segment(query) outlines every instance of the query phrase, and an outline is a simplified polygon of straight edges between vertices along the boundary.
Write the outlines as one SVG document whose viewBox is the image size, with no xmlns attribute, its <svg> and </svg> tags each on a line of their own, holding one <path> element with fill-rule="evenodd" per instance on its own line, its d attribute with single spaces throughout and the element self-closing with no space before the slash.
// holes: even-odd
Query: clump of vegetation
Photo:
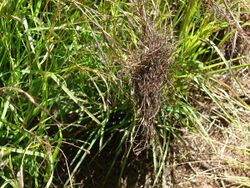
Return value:
<svg viewBox="0 0 250 188">
<path fill-rule="evenodd" d="M 169 66 L 171 63 L 171 58 L 173 45 L 169 40 L 168 36 L 161 36 L 161 34 L 154 31 L 155 29 L 148 26 L 144 26 L 149 28 L 144 28 L 144 33 L 142 36 L 142 40 L 140 46 L 137 51 L 130 55 L 129 60 L 127 67 L 129 67 L 130 73 L 129 77 L 130 77 L 133 91 L 135 94 L 138 105 L 137 106 L 141 114 L 141 119 L 140 123 L 141 133 L 140 131 L 141 141 L 145 143 L 142 144 L 144 149 L 150 146 L 152 142 L 157 135 L 155 131 L 154 120 L 159 111 L 161 104 L 161 93 L 164 86 L 166 86 L 168 71 L 169 73 Z M 144 21 L 148 24 L 149 21 Z"/>
<path fill-rule="evenodd" d="M 1 187 L 151 187 L 208 187 L 249 186 L 249 116 L 250 112 L 249 101 L 250 90 L 249 85 L 249 3 L 243 0 L 235 1 L 218 0 L 200 1 L 191 0 L 179 1 L 150 0 L 130 1 L 107 0 L 101 1 L 66 1 L 52 0 L 28 2 L 24 0 L 10 1 L 3 0 L 0 4 L 0 84 L 0 181 Z"/>
</svg>

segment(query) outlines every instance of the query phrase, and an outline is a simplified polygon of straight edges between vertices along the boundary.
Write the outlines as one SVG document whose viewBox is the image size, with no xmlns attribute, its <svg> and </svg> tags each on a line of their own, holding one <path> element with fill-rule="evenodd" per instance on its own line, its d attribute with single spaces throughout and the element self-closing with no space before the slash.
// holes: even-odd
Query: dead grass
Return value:
<svg viewBox="0 0 250 188">
<path fill-rule="evenodd" d="M 248 130 L 247 132 L 239 129 L 232 125 L 227 128 L 216 125 L 212 125 L 208 127 L 209 139 L 205 139 L 198 133 L 192 133 L 183 127 L 182 131 L 185 143 L 175 140 L 172 144 L 172 152 L 170 158 L 171 164 L 169 167 L 171 170 L 171 177 L 168 184 L 172 187 L 236 187 L 242 185 L 249 186 L 250 180 L 250 171 L 249 167 L 250 163 L 249 142 L 250 134 L 249 129 L 249 125 L 244 125 Z M 245 177 L 248 182 L 243 182 L 238 176 Z"/>
<path fill-rule="evenodd" d="M 237 96 L 246 96 L 250 91 L 249 84 L 249 80 L 245 80 L 247 75 L 239 74 L 237 79 L 244 88 L 244 95 L 235 80 L 230 82 L 233 94 L 229 92 L 230 98 L 227 99 L 227 95 L 218 91 L 214 91 L 214 94 L 223 101 L 223 107 L 229 112 L 238 112 L 230 114 L 236 122 L 232 122 L 226 118 L 218 107 L 210 101 L 210 103 L 200 103 L 202 109 L 200 116 L 203 128 L 197 127 L 196 131 L 191 131 L 186 128 L 181 128 L 180 130 L 184 142 L 175 139 L 171 145 L 171 150 L 169 158 L 170 162 L 168 166 L 170 170 L 170 177 L 168 181 L 169 187 L 201 187 L 205 188 L 236 187 L 250 187 L 250 136 L 250 111 L 246 101 L 243 106 L 237 99 Z M 202 106 L 210 104 L 205 112 Z"/>
<path fill-rule="evenodd" d="M 144 149 L 149 147 L 155 137 L 154 119 L 158 113 L 161 103 L 161 93 L 162 89 L 165 85 L 171 61 L 171 56 L 173 45 L 169 43 L 170 39 L 166 37 L 166 34 L 162 35 L 158 33 L 152 28 L 146 30 L 142 38 L 143 38 L 139 48 L 134 52 L 132 52 L 129 58 L 128 65 L 130 74 L 129 75 L 133 90 L 134 90 L 135 96 L 137 102 L 138 110 L 141 114 L 141 118 L 139 126 L 140 131 L 139 135 L 142 136 L 141 141 L 138 145 L 141 145 L 140 149 Z"/>
</svg>

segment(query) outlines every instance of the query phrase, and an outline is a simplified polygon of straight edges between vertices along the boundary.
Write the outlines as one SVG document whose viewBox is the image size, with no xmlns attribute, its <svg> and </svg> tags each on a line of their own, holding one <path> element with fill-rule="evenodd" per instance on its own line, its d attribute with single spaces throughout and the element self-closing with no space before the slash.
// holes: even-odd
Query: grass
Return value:
<svg viewBox="0 0 250 188">
<path fill-rule="evenodd" d="M 249 72 L 249 3 L 243 0 L 227 1 L 200 1 L 190 0 L 177 2 L 160 0 L 150 1 L 61 1 L 57 0 L 31 1 L 18 0 L 0 2 L 0 51 L 2 55 L 0 59 L 0 183 L 1 187 L 101 187 L 138 187 L 143 186 L 154 187 L 175 186 L 180 187 L 201 186 L 224 187 L 231 185 L 238 186 L 250 186 L 248 173 L 249 167 L 249 96 L 250 92 L 248 76 Z"/>
</svg>

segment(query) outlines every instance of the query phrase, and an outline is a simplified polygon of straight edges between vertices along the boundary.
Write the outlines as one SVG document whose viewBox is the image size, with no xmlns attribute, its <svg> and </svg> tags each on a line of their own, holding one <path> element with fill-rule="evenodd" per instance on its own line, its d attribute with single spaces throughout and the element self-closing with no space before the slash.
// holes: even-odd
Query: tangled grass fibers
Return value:
<svg viewBox="0 0 250 188">
<path fill-rule="evenodd" d="M 137 102 L 137 106 L 141 116 L 138 132 L 140 139 L 139 145 L 143 145 L 138 148 L 143 149 L 148 148 L 152 143 L 155 138 L 156 134 L 155 125 L 154 120 L 160 108 L 161 104 L 161 92 L 166 83 L 169 70 L 169 66 L 171 63 L 172 45 L 169 38 L 156 33 L 149 29 L 143 36 L 143 41 L 139 48 L 136 52 L 131 55 L 130 76 L 132 85 L 135 92 L 135 97 Z"/>
</svg>

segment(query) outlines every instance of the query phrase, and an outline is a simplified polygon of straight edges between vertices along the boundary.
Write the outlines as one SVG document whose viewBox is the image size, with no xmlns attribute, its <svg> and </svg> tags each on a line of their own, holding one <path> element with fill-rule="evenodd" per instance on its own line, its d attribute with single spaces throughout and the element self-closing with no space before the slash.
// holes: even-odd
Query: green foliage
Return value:
<svg viewBox="0 0 250 188">
<path fill-rule="evenodd" d="M 0 3 L 0 157 L 0 183 L 1 187 L 52 187 L 56 187 L 60 185 L 75 187 L 80 181 L 78 177 L 82 172 L 87 176 L 85 169 L 94 164 L 102 169 L 108 167 L 107 175 L 98 179 L 98 185 L 108 182 L 115 170 L 121 169 L 112 185 L 116 186 L 124 175 L 128 164 L 131 158 L 137 137 L 140 112 L 135 100 L 132 87 L 130 83 L 130 76 L 127 72 L 131 55 L 137 51 L 143 42 L 145 25 L 149 24 L 162 35 L 171 39 L 173 52 L 171 64 L 168 72 L 166 84 L 162 91 L 162 97 L 161 107 L 155 120 L 156 124 L 157 137 L 152 145 L 150 156 L 154 165 L 154 186 L 158 186 L 164 173 L 171 139 L 181 139 L 177 130 L 177 126 L 186 126 L 192 129 L 198 127 L 203 130 L 197 107 L 197 103 L 193 102 L 196 94 L 198 100 L 204 101 L 204 97 L 209 97 L 219 108 L 225 118 L 237 125 L 236 116 L 229 113 L 222 103 L 222 99 L 216 95 L 217 91 L 226 93 L 213 83 L 221 83 L 219 75 L 249 66 L 249 64 L 236 64 L 238 60 L 245 58 L 241 56 L 229 60 L 220 49 L 227 44 L 234 32 L 227 32 L 228 23 L 214 17 L 214 13 L 206 7 L 203 2 L 194 0 L 174 2 L 161 0 L 141 2 L 113 1 L 82 1 L 33 0 L 28 2 L 23 0 L 11 1 L 4 1 Z M 245 109 L 249 110 L 249 106 L 241 100 Z M 145 18 L 141 14 L 143 9 Z M 221 36 L 223 32 L 227 33 Z"/>
</svg>

